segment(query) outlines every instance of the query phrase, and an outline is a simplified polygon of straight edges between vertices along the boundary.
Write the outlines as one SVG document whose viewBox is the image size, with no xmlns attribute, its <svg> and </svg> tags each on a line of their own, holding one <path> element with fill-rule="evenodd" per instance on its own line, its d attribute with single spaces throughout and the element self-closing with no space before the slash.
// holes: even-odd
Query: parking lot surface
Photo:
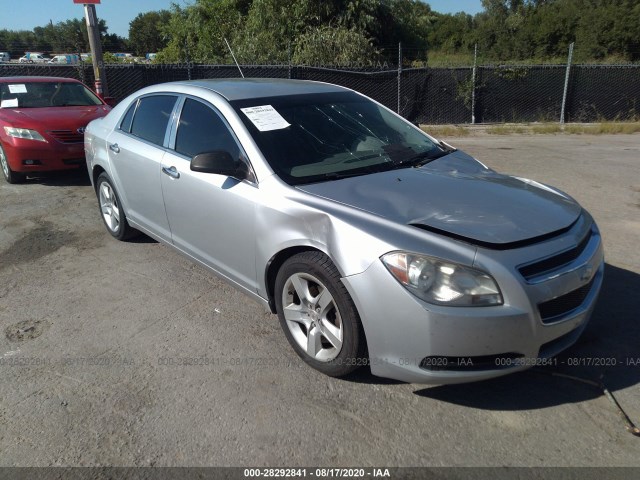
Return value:
<svg viewBox="0 0 640 480">
<path fill-rule="evenodd" d="M 12 186 L 0 180 L 0 466 L 98 465 L 145 466 L 640 466 L 638 439 L 629 433 L 617 409 L 599 388 L 579 380 L 602 381 L 633 421 L 640 421 L 640 136 L 558 136 L 485 136 L 447 140 L 495 169 L 557 186 L 575 198 L 595 216 L 603 235 L 607 262 L 605 282 L 594 317 L 579 343 L 559 357 L 556 365 L 480 383 L 451 386 L 428 386 L 400 383 L 371 376 L 365 368 L 347 379 L 331 379 L 307 367 L 291 350 L 275 317 L 199 266 L 146 237 L 123 243 L 111 238 L 102 225 L 94 193 L 85 174 L 56 174 Z"/>
</svg>

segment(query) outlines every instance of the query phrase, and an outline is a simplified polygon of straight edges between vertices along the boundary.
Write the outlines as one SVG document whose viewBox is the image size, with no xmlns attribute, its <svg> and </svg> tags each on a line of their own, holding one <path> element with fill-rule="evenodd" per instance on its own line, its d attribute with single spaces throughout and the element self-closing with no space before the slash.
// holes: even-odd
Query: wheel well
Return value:
<svg viewBox="0 0 640 480">
<path fill-rule="evenodd" d="M 94 189 L 97 189 L 97 180 L 100 174 L 101 174 L 106 171 L 105 170 L 105 169 L 98 165 L 99 166 L 95 166 L 92 172 L 92 176 Z"/>
<path fill-rule="evenodd" d="M 323 253 L 325 253 L 315 248 L 307 246 L 299 246 L 295 247 L 290 247 L 279 252 L 271 258 L 266 267 L 265 276 L 269 307 L 272 313 L 277 313 L 275 305 L 275 282 L 279 269 L 288 259 L 297 254 L 306 251 L 317 251 Z"/>
</svg>

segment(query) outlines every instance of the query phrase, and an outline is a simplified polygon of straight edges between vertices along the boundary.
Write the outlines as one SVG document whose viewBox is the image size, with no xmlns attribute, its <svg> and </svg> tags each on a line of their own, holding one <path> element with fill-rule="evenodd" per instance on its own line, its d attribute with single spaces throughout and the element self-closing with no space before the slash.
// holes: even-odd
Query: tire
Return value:
<svg viewBox="0 0 640 480">
<path fill-rule="evenodd" d="M 110 179 L 105 172 L 99 175 L 96 184 L 96 193 L 98 198 L 101 217 L 107 230 L 114 238 L 123 241 L 133 237 L 140 233 L 129 225 L 118 195 Z"/>
<path fill-rule="evenodd" d="M 5 151 L 0 143 L 0 168 L 6 181 L 11 184 L 17 184 L 25 182 L 26 176 L 24 173 L 16 172 L 12 171 L 9 165 L 7 157 Z"/>
<path fill-rule="evenodd" d="M 366 363 L 366 343 L 359 315 L 353 301 L 340 279 L 340 274 L 329 258 L 323 252 L 309 251 L 296 254 L 284 262 L 277 275 L 275 283 L 275 302 L 281 326 L 289 342 L 298 355 L 309 365 L 328 376 L 339 377 L 347 375 Z"/>
</svg>

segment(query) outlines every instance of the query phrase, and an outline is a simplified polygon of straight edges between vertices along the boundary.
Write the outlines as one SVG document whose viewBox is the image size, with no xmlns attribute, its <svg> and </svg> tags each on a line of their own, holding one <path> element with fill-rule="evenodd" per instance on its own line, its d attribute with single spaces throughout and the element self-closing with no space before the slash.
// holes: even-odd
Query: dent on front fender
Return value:
<svg viewBox="0 0 640 480">
<path fill-rule="evenodd" d="M 257 271 L 266 273 L 258 283 L 258 294 L 264 298 L 268 298 L 266 268 L 276 255 L 288 249 L 305 247 L 323 252 L 331 259 L 342 277 L 364 271 L 377 257 L 367 250 L 372 250 L 372 241 L 371 237 L 325 212 L 309 208 L 284 199 L 264 205 L 259 205 L 257 213 L 257 232 L 256 257 Z"/>
</svg>

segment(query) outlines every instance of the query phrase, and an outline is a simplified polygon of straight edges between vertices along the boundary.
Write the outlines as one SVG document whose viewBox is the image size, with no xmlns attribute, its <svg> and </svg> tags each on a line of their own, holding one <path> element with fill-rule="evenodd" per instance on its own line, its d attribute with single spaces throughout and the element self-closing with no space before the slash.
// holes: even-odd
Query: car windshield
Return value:
<svg viewBox="0 0 640 480">
<path fill-rule="evenodd" d="M 79 83 L 51 81 L 53 82 L 28 82 L 0 83 L 0 100 L 4 107 L 23 108 L 33 108 L 73 106 L 85 106 L 102 105 L 101 101 L 96 95 L 83 85 Z"/>
<path fill-rule="evenodd" d="M 450 149 L 432 141 L 423 133 L 377 104 L 353 92 L 343 92 L 274 97 L 232 101 L 232 105 L 252 135 L 272 169 L 286 182 L 292 185 L 318 182 L 406 167 L 421 165 L 448 153 Z"/>
</svg>

